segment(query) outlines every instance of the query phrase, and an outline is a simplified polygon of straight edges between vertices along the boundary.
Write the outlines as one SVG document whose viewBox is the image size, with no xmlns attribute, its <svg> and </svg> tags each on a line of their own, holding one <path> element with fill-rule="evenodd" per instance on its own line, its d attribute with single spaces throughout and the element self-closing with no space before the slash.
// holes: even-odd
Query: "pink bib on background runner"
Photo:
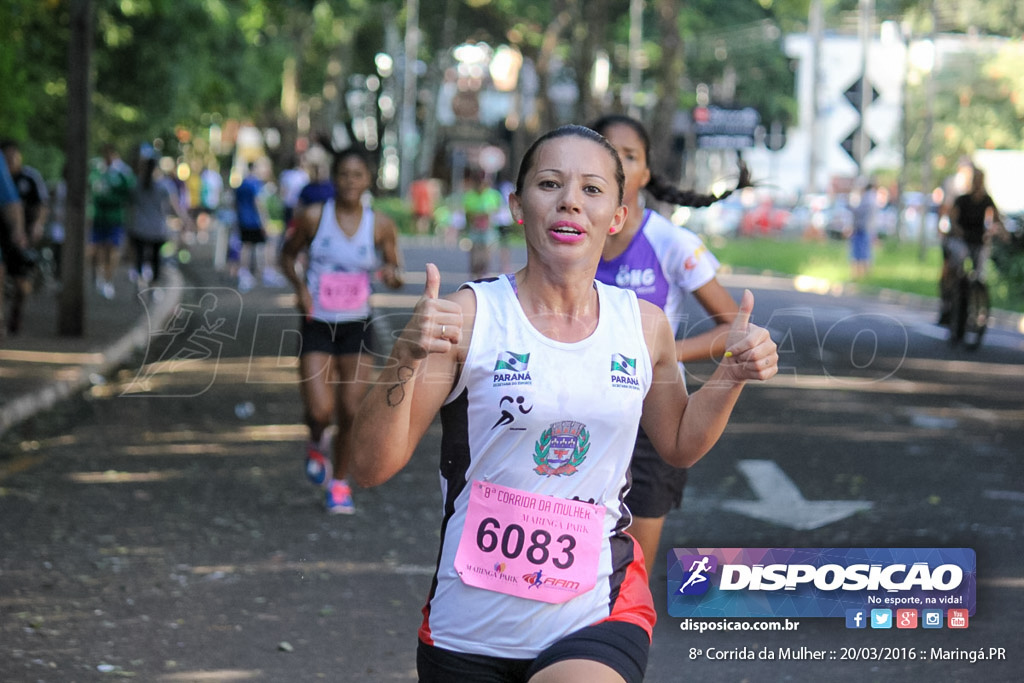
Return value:
<svg viewBox="0 0 1024 683">
<path fill-rule="evenodd" d="M 465 584 L 510 595 L 551 603 L 563 603 L 595 587 L 603 537 L 604 506 L 527 492 L 486 482 L 473 481 L 462 537 L 455 557 L 455 568 Z"/>
<path fill-rule="evenodd" d="M 369 275 L 365 272 L 330 272 L 320 275 L 318 298 L 320 307 L 326 311 L 335 312 L 357 310 L 365 305 L 370 295 L 370 284 Z"/>
</svg>

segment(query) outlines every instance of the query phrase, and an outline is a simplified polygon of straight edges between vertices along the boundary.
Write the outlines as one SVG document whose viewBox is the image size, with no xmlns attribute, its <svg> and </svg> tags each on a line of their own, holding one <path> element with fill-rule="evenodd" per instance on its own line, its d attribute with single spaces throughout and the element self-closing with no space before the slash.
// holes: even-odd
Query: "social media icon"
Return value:
<svg viewBox="0 0 1024 683">
<path fill-rule="evenodd" d="M 888 629 L 892 628 L 892 611 L 889 609 L 871 609 L 871 627 L 877 629 Z"/>
<path fill-rule="evenodd" d="M 896 613 L 896 626 L 900 629 L 913 629 L 917 628 L 918 620 L 918 613 L 916 609 L 899 609 Z"/>
<path fill-rule="evenodd" d="M 941 629 L 943 626 L 943 613 L 941 609 L 926 609 L 921 611 L 922 628 L 937 628 Z"/>
<path fill-rule="evenodd" d="M 862 609 L 846 609 L 846 627 L 858 629 L 867 628 L 867 612 Z"/>
<path fill-rule="evenodd" d="M 951 629 L 963 629 L 967 628 L 969 619 L 968 614 L 968 610 L 964 609 L 950 609 L 947 614 L 948 618 L 948 627 Z"/>
</svg>

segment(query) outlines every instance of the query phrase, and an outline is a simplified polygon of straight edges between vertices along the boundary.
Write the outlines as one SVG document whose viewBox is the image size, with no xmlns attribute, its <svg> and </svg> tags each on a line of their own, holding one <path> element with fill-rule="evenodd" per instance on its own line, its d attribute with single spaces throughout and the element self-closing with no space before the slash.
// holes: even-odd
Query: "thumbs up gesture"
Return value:
<svg viewBox="0 0 1024 683">
<path fill-rule="evenodd" d="M 727 347 L 722 363 L 723 368 L 729 370 L 734 379 L 738 381 L 756 380 L 763 381 L 775 375 L 778 369 L 778 357 L 776 344 L 772 340 L 767 330 L 751 323 L 750 318 L 754 303 L 754 296 L 750 290 L 745 290 L 740 304 L 739 311 L 728 334 Z"/>
<path fill-rule="evenodd" d="M 446 353 L 460 343 L 463 323 L 461 307 L 451 300 L 439 298 L 440 274 L 436 265 L 429 262 L 426 266 L 426 282 L 423 295 L 414 308 L 413 315 L 396 342 L 396 346 L 401 345 L 403 351 L 415 359 L 422 359 L 431 353 Z"/>
</svg>

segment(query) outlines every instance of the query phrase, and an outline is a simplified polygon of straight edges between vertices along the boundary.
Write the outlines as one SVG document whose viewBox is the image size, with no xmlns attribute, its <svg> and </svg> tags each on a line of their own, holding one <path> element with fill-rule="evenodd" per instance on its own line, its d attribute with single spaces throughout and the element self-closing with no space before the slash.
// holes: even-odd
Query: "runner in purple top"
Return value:
<svg viewBox="0 0 1024 683">
<path fill-rule="evenodd" d="M 658 200 L 686 206 L 706 206 L 728 196 L 728 192 L 720 196 L 683 192 L 653 176 L 649 167 L 650 139 L 642 124 L 627 116 L 611 115 L 597 121 L 590 126 L 605 137 L 619 153 L 626 177 L 623 202 L 629 210 L 623 231 L 609 237 L 605 244 L 596 277 L 599 281 L 634 290 L 637 296 L 661 307 L 676 333 L 676 356 L 680 363 L 720 357 L 725 350 L 726 335 L 739 307 L 716 278 L 719 263 L 695 233 L 675 225 L 657 212 L 644 208 L 641 189 Z M 625 500 L 634 518 L 628 532 L 640 543 L 649 568 L 654 564 L 666 515 L 671 509 L 680 507 L 687 476 L 687 469 L 672 467 L 663 461 L 652 446 L 644 431 L 640 428 L 631 466 L 632 487 Z M 687 295 L 691 293 L 715 324 L 711 329 L 696 335 L 679 338 L 681 323 L 687 318 L 682 309 Z M 738 188 L 750 184 L 745 168 L 742 164 Z"/>
</svg>

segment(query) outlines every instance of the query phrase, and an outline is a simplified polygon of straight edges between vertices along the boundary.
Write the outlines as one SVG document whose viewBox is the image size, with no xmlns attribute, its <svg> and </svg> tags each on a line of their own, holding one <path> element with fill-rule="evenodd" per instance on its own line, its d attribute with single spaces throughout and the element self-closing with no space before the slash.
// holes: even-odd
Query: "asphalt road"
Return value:
<svg viewBox="0 0 1024 683">
<path fill-rule="evenodd" d="M 23 425 L 5 437 L 18 453 L 19 468 L 0 482 L 0 681 L 86 681 L 128 677 L 144 681 L 413 681 L 416 630 L 436 555 L 440 505 L 436 466 L 440 427 L 431 428 L 407 469 L 379 488 L 354 492 L 358 515 L 328 518 L 302 474 L 304 428 L 292 355 L 295 320 L 287 290 L 259 288 L 242 296 L 196 260 L 177 326 L 154 330 L 149 350 L 86 395 Z M 1023 658 L 1018 627 L 1024 619 L 1024 464 L 1024 337 L 1013 331 L 993 331 L 975 353 L 948 347 L 931 311 L 871 298 L 801 293 L 770 277 L 728 276 L 723 281 L 736 294 L 745 286 L 756 292 L 755 322 L 770 326 L 782 352 L 782 373 L 768 384 L 747 389 L 721 442 L 691 473 L 683 509 L 669 515 L 661 553 L 673 547 L 968 547 L 978 552 L 977 612 L 963 631 L 850 631 L 841 619 L 801 619 L 798 630 L 692 633 L 666 612 L 666 563 L 654 561 L 651 582 L 659 614 L 647 681 L 864 681 L 897 679 L 1016 681 Z M 402 293 L 378 297 L 378 333 L 400 327 L 421 290 L 420 265 L 433 259 L 444 271 L 443 292 L 465 279 L 466 254 L 409 245 L 405 251 L 410 283 Z M 1006 659 L 936 661 L 931 651 L 955 652 L 1002 647 Z M 802 649 L 838 653 L 835 659 L 762 659 L 760 654 Z M 697 388 L 712 369 L 706 363 L 688 368 L 690 387 Z M 884 647 L 901 648 L 899 659 L 862 660 Z"/>
</svg>

